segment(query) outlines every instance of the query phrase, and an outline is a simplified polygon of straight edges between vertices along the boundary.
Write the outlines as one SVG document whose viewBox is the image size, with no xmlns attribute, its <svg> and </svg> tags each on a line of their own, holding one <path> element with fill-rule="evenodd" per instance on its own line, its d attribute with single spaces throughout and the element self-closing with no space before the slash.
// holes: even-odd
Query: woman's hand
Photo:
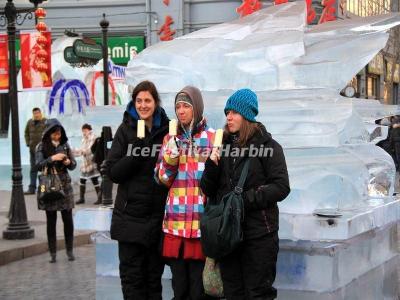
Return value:
<svg viewBox="0 0 400 300">
<path fill-rule="evenodd" d="M 210 159 L 217 165 L 218 165 L 220 158 L 220 151 L 219 147 L 214 147 L 210 156 Z"/>
<path fill-rule="evenodd" d="M 179 152 L 176 141 L 175 142 L 175 137 L 171 137 L 168 142 L 166 151 L 170 156 L 172 158 L 177 158 L 179 156 Z"/>
<path fill-rule="evenodd" d="M 67 156 L 63 153 L 58 153 L 56 154 L 51 156 L 51 160 L 54 161 L 63 161 L 66 157 Z"/>
<path fill-rule="evenodd" d="M 67 158 L 63 160 L 63 164 L 66 166 L 70 165 L 71 164 L 71 160 Z"/>
</svg>

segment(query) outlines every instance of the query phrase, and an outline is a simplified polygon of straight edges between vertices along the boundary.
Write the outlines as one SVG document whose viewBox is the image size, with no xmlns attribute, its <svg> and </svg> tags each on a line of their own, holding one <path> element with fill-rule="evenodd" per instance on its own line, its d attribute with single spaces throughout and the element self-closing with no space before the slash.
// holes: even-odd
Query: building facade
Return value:
<svg viewBox="0 0 400 300">
<path fill-rule="evenodd" d="M 386 104 L 399 104 L 400 90 L 399 92 L 400 70 L 399 66 L 400 60 L 400 32 L 399 28 L 395 28 L 390 31 L 389 40 L 386 47 L 375 56 L 371 62 L 354 77 L 350 84 L 355 88 L 357 97 L 372 99 L 376 99 Z M 347 0 L 346 5 L 346 13 L 347 17 L 354 17 L 358 16 L 363 17 L 399 11 L 399 0 Z"/>
</svg>

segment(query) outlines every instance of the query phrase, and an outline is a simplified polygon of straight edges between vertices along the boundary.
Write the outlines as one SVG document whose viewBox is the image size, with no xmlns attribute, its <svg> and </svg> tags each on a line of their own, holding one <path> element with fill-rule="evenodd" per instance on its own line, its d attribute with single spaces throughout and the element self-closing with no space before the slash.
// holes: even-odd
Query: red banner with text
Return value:
<svg viewBox="0 0 400 300">
<path fill-rule="evenodd" d="M 52 87 L 51 58 L 51 32 L 44 32 L 30 31 L 28 32 L 21 32 L 20 36 L 21 42 L 21 69 L 23 89 L 48 89 Z"/>
<path fill-rule="evenodd" d="M 3 33 L 0 33 L 0 93 L 6 93 L 8 92 L 9 84 L 9 75 L 8 56 L 8 41 L 7 34 Z"/>
</svg>

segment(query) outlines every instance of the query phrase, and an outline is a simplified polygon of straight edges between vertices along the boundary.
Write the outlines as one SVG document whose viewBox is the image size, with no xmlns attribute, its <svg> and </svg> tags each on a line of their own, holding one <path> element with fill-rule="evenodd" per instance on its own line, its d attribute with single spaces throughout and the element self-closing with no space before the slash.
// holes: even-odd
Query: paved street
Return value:
<svg viewBox="0 0 400 300">
<path fill-rule="evenodd" d="M 122 296 L 118 278 L 109 278 L 100 280 L 96 298 L 96 274 L 95 247 L 93 243 L 88 245 L 75 248 L 76 261 L 72 262 L 68 261 L 64 251 L 57 251 L 57 263 L 53 264 L 49 264 L 49 256 L 47 253 L 8 264 L 0 267 L 0 300 L 44 300 L 61 299 L 86 300 L 90 299 L 113 300 L 122 300 Z M 171 299 L 172 295 L 171 284 L 170 280 L 163 279 L 163 299 Z"/>
<path fill-rule="evenodd" d="M 82 299 L 95 299 L 95 260 L 94 245 L 93 244 L 75 248 L 76 261 L 70 262 L 68 261 L 64 251 L 57 251 L 57 263 L 49 264 L 49 256 L 47 253 L 29 258 L 5 265 L 0 268 L 0 299 L 5 300 L 18 300 L 27 299 L 31 300 L 70 299 L 78 300 Z"/>
</svg>

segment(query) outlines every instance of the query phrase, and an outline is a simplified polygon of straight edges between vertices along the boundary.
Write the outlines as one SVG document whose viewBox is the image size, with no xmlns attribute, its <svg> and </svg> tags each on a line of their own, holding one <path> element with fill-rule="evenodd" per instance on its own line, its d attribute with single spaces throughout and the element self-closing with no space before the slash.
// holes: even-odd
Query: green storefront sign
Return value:
<svg viewBox="0 0 400 300">
<path fill-rule="evenodd" d="M 141 52 L 145 47 L 145 41 L 143 36 L 135 36 L 133 37 L 109 37 L 108 40 L 109 55 L 115 64 L 126 65 L 133 57 L 133 49 L 137 53 Z M 18 38 L 16 41 L 16 47 L 17 59 L 16 63 L 19 68 L 21 64 L 21 58 L 20 41 Z M 97 43 L 101 44 L 103 38 L 94 38 Z"/>
<path fill-rule="evenodd" d="M 134 52 L 139 53 L 144 49 L 145 45 L 144 36 L 124 37 L 116 37 L 110 36 L 112 37 L 108 37 L 108 47 L 109 55 L 113 62 L 120 65 L 125 65 L 134 57 Z M 98 44 L 102 44 L 102 38 L 94 38 Z"/>
</svg>

